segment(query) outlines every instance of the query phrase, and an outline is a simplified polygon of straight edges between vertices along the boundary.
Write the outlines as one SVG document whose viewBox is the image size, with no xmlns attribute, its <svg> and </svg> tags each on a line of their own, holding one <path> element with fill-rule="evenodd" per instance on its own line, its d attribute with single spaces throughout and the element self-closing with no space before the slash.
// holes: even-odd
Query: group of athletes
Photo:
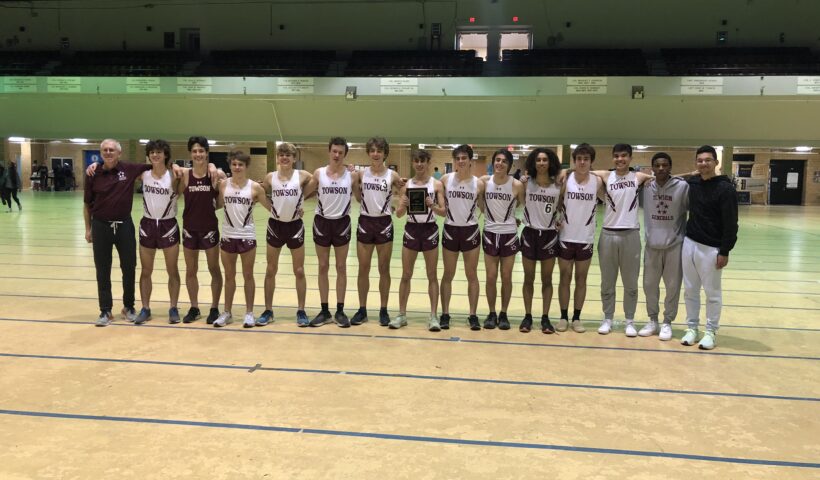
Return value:
<svg viewBox="0 0 820 480">
<path fill-rule="evenodd" d="M 572 152 L 571 170 L 562 170 L 559 158 L 550 148 L 536 148 L 527 156 L 524 175 L 518 180 L 509 174 L 514 159 L 507 149 L 496 150 L 491 158 L 492 174 L 481 177 L 472 175 L 473 148 L 463 144 L 452 150 L 453 171 L 435 179 L 429 151 L 413 151 L 413 177 L 403 179 L 386 165 L 390 144 L 379 136 L 365 143 L 371 165 L 359 171 L 344 162 L 350 146 L 344 138 L 334 137 L 328 143 L 328 165 L 311 172 L 295 169 L 297 150 L 290 142 L 277 144 L 276 167 L 260 184 L 247 177 L 251 156 L 239 151 L 230 153 L 230 178 L 208 162 L 209 141 L 196 135 L 187 141 L 193 167 L 183 168 L 171 164 L 170 145 L 163 140 L 148 141 L 145 150 L 149 164 L 120 163 L 121 145 L 112 139 L 101 142 L 102 162 L 89 167 L 85 188 L 86 238 L 93 246 L 101 314 L 95 325 L 106 326 L 113 320 L 110 276 L 113 246 L 118 249 L 123 278 L 123 317 L 139 325 L 151 319 L 152 274 L 156 250 L 162 250 L 169 279 L 170 323 L 191 323 L 201 318 L 197 279 L 199 251 L 204 250 L 211 279 L 212 301 L 206 322 L 220 328 L 232 322 L 238 257 L 241 261 L 245 298 L 244 327 L 264 326 L 273 321 L 273 299 L 282 247 L 290 249 L 298 304 L 295 322 L 301 327 L 317 327 L 333 322 L 344 328 L 367 322 L 371 264 L 375 250 L 379 276 L 379 324 L 396 330 L 407 325 L 407 306 L 417 254 L 424 256 L 430 304 L 429 331 L 449 330 L 452 284 L 460 259 L 466 278 L 470 329 L 482 329 L 477 313 L 479 293 L 478 264 L 481 244 L 486 270 L 485 291 L 489 312 L 482 325 L 486 329 L 511 329 L 508 313 L 513 288 L 512 273 L 517 253 L 521 251 L 524 274 L 522 289 L 525 314 L 518 327 L 525 334 L 533 329 L 532 305 L 538 268 L 542 300 L 540 330 L 547 334 L 566 331 L 586 332 L 581 320 L 596 229 L 596 210 L 601 199 L 605 210 L 598 244 L 603 318 L 597 333 L 608 334 L 613 330 L 618 274 L 623 284 L 624 332 L 629 337 L 658 335 L 661 341 L 673 338 L 671 325 L 677 314 L 681 284 L 684 283 L 687 327 L 681 343 L 714 349 L 721 310 L 721 272 L 737 239 L 737 204 L 731 180 L 717 173 L 717 151 L 708 145 L 696 150 L 696 171 L 685 177 L 671 176 L 672 158 L 662 151 L 652 157 L 652 175 L 631 170 L 632 147 L 624 143 L 613 146 L 613 170 L 592 170 L 597 151 L 590 145 L 581 143 Z M 313 227 L 321 308 L 313 319 L 306 315 L 304 200 L 317 196 Z M 257 203 L 270 212 L 267 228 L 267 266 L 264 283 L 265 311 L 254 317 L 256 234 L 252 210 Z M 408 216 L 404 230 L 398 314 L 391 318 L 388 310 L 394 217 Z M 353 230 L 350 215 L 354 197 L 361 206 L 356 233 L 358 308 L 350 319 L 345 313 L 348 250 Z M 140 288 L 142 309 L 135 311 L 136 232 L 130 216 L 135 181 L 142 182 L 144 214 L 139 226 Z M 638 204 L 643 194 L 645 236 L 643 285 L 649 320 L 639 331 L 635 326 L 641 246 Z M 180 240 L 183 246 L 190 308 L 182 319 L 178 310 L 180 275 L 177 267 Z M 554 327 L 548 316 L 553 295 L 552 273 L 557 258 L 560 274 L 558 298 L 561 316 Z M 334 313 L 329 308 L 329 274 L 331 249 L 335 257 L 337 306 Z M 700 337 L 700 289 L 706 294 L 706 331 Z M 181 231 L 176 221 L 178 196 L 185 198 Z M 662 320 L 659 306 L 661 278 L 666 288 Z M 439 238 L 442 246 L 443 274 L 439 282 L 438 269 Z M 218 308 L 223 286 L 219 257 L 224 271 L 224 310 Z M 215 211 L 224 209 L 221 236 Z M 423 191 L 424 206 L 409 200 Z M 569 317 L 570 290 L 574 280 L 573 311 Z M 443 232 L 439 232 L 436 216 L 444 217 Z M 479 231 L 479 214 L 484 214 L 484 231 Z M 516 217 L 517 206 L 523 206 L 523 218 Z"/>
</svg>

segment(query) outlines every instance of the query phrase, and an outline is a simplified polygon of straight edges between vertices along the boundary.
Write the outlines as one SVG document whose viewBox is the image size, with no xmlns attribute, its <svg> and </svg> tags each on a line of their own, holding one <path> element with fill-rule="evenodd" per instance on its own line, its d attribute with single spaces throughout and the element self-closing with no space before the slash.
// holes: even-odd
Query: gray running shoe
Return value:
<svg viewBox="0 0 820 480">
<path fill-rule="evenodd" d="M 113 321 L 113 317 L 111 313 L 107 311 L 101 311 L 99 318 L 95 321 L 95 326 L 100 327 L 104 327 L 109 325 Z"/>
<path fill-rule="evenodd" d="M 430 319 L 428 325 L 428 330 L 432 332 L 437 332 L 441 331 L 441 326 L 438 319 L 437 315 L 433 314 L 431 314 Z"/>
<path fill-rule="evenodd" d="M 309 322 L 309 327 L 319 327 L 324 325 L 332 321 L 333 317 L 329 311 L 321 311 L 314 319 Z"/>
<path fill-rule="evenodd" d="M 224 312 L 219 315 L 217 319 L 213 322 L 213 326 L 217 328 L 223 327 L 233 322 L 232 316 L 230 312 Z"/>
<path fill-rule="evenodd" d="M 398 315 L 392 320 L 388 322 L 389 329 L 398 329 L 403 326 L 407 326 L 408 322 L 407 323 L 406 315 Z"/>
<path fill-rule="evenodd" d="M 135 322 L 137 315 L 136 311 L 133 307 L 129 308 L 125 307 L 121 310 L 121 313 L 122 317 L 128 321 L 128 322 L 133 323 Z"/>
<path fill-rule="evenodd" d="M 346 314 L 341 310 L 337 310 L 334 316 L 334 320 L 337 325 L 341 328 L 348 328 L 352 325 Z"/>
</svg>

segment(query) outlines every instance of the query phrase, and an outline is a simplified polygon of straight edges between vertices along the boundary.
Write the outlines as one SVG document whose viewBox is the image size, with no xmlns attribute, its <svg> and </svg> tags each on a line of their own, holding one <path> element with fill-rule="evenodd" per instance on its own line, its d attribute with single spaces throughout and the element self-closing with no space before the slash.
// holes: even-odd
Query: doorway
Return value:
<svg viewBox="0 0 820 480">
<path fill-rule="evenodd" d="M 200 51 L 200 28 L 181 28 L 180 32 L 181 50 L 186 52 L 197 53 Z"/>
<path fill-rule="evenodd" d="M 803 187 L 805 172 L 806 160 L 771 160 L 769 170 L 769 205 L 802 205 L 803 199 Z"/>
</svg>

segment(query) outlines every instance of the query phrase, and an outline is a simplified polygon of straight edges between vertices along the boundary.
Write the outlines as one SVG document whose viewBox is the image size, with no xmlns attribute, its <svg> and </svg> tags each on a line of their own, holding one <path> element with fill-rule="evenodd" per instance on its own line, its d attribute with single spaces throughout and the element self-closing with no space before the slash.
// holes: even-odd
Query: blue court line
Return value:
<svg viewBox="0 0 820 480">
<path fill-rule="evenodd" d="M 572 345 L 549 344 L 465 339 L 457 337 L 432 337 L 343 333 L 332 333 L 318 332 L 313 328 L 296 331 L 280 331 L 256 328 L 251 329 L 221 328 L 214 328 L 210 326 L 197 327 L 180 325 L 164 325 L 150 324 L 136 325 L 128 323 L 112 323 L 109 327 L 148 328 L 192 330 L 219 333 L 289 335 L 323 336 L 363 338 L 369 338 L 389 340 L 408 340 L 442 342 L 461 342 L 479 344 L 550 348 L 601 350 L 649 353 L 698 355 L 772 359 L 820 361 L 820 357 L 755 354 L 725 352 L 705 351 L 692 348 L 685 350 L 661 350 L 657 349 Z M 31 323 L 43 323 L 81 325 L 92 325 L 92 323 L 54 320 L 17 319 L 0 317 L 0 321 Z"/>
<path fill-rule="evenodd" d="M 541 450 L 566 451 L 570 452 L 675 459 L 753 465 L 781 467 L 807 468 L 820 469 L 820 463 L 800 462 L 793 461 L 711 456 L 692 454 L 604 448 L 532 443 L 464 439 L 441 437 L 320 429 L 248 424 L 134 417 L 109 416 L 0 409 L 2 415 L 78 420 L 199 427 L 303 434 L 308 435 L 363 438 L 372 439 L 429 443 Z"/>
<path fill-rule="evenodd" d="M 766 305 L 752 306 L 754 305 L 742 305 L 728 304 L 724 303 L 722 307 L 729 308 L 755 308 L 773 310 L 786 310 L 809 311 L 820 311 L 820 308 L 783 307 L 782 306 Z M 0 297 L 11 297 L 34 298 L 59 299 L 90 300 L 99 300 L 95 297 L 66 296 L 50 295 L 13 294 L 11 293 L 0 293 Z M 166 301 L 157 301 L 154 303 L 169 303 Z M 645 301 L 638 301 L 638 304 L 645 304 Z M 237 289 L 243 285 L 241 284 L 237 284 Z M 463 296 L 463 294 L 458 294 L 458 296 Z"/>
<path fill-rule="evenodd" d="M 762 293 L 778 295 L 820 296 L 820 292 L 816 293 L 801 292 L 791 291 L 787 292 L 766 290 L 747 290 L 729 289 L 723 288 L 721 292 L 728 293 Z M 54 281 L 59 282 L 66 281 L 62 278 L 48 277 L 36 277 L 4 276 L 0 275 L 0 279 L 22 280 Z M 96 278 L 72 278 L 71 281 L 77 282 L 96 283 Z M 254 272 L 254 278 L 258 280 L 264 279 L 266 273 Z M 295 291 L 296 287 L 288 287 L 276 285 L 276 290 L 291 290 Z M 587 282 L 587 287 L 599 287 L 600 284 Z M 211 284 L 199 282 L 200 288 L 206 287 L 210 288 Z M 112 278 L 111 280 L 112 284 L 121 284 L 123 281 Z M 454 296 L 468 296 L 465 294 L 451 293 Z M 398 290 L 391 290 L 390 294 L 398 294 Z M 415 280 L 423 282 L 425 278 L 420 277 Z M 523 297 L 513 295 L 512 298 L 521 298 Z M 180 285 L 186 285 L 186 281 L 182 281 Z M 316 275 L 305 275 L 308 277 L 316 277 Z M 370 279 L 378 279 L 378 276 L 374 276 Z M 293 274 L 289 274 L 288 277 L 293 277 Z M 417 293 L 427 293 L 426 292 L 415 292 Z M 282 275 L 281 273 L 276 275 Z"/>
<path fill-rule="evenodd" d="M 820 398 L 743 393 L 666 389 L 638 387 L 583 384 L 531 381 L 488 379 L 465 377 L 456 377 L 402 373 L 391 373 L 358 371 L 275 367 L 266 367 L 260 364 L 252 366 L 197 363 L 130 359 L 29 354 L 0 353 L 0 357 L 34 359 L 83 361 L 92 362 L 113 363 L 222 369 L 265 371 L 289 373 L 302 373 L 387 378 L 487 384 L 519 386 L 546 387 L 650 393 L 744 398 L 770 400 L 820 402 Z"/>
</svg>

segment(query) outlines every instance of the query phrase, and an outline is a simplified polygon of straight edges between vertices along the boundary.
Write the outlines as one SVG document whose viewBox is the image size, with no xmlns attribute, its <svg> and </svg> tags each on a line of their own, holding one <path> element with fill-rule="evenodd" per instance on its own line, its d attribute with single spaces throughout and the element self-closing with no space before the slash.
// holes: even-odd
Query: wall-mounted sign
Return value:
<svg viewBox="0 0 820 480">
<path fill-rule="evenodd" d="M 681 77 L 681 86 L 720 86 L 724 85 L 724 77 Z"/>
</svg>

